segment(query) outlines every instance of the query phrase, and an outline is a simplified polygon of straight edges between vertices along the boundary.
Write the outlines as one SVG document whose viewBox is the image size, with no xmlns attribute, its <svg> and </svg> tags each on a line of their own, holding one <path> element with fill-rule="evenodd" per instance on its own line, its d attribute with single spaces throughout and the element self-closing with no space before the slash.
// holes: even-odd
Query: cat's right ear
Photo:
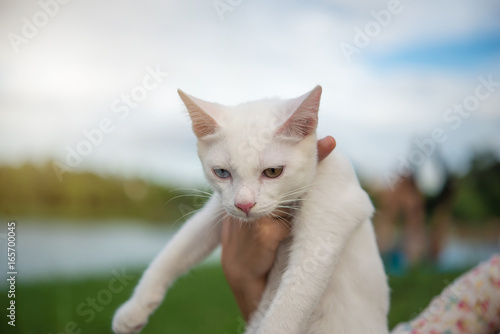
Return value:
<svg viewBox="0 0 500 334">
<path fill-rule="evenodd" d="M 209 114 L 215 112 L 212 103 L 207 102 L 189 95 L 178 89 L 178 93 L 187 108 L 189 114 L 192 121 L 192 127 L 194 132 L 196 136 L 200 139 L 208 135 L 214 134 L 217 130 L 219 126 L 214 118 Z"/>
</svg>

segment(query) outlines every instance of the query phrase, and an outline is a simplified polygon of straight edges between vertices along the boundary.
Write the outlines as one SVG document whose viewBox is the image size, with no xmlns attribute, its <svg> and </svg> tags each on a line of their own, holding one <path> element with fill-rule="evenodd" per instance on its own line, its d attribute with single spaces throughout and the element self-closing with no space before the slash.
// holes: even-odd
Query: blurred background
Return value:
<svg viewBox="0 0 500 334">
<path fill-rule="evenodd" d="M 110 333 L 111 317 L 116 307 L 127 299 L 145 267 L 192 211 L 202 206 L 207 188 L 196 152 L 195 138 L 176 90 L 181 89 L 203 99 L 228 104 L 269 97 L 295 98 L 321 83 L 323 90 L 318 133 L 336 137 L 338 149 L 352 160 L 362 182 L 378 208 L 374 221 L 392 289 L 391 327 L 418 314 L 456 276 L 500 250 L 500 2 L 493 0 L 461 1 L 399 0 L 350 1 L 330 0 L 300 1 L 191 0 L 99 1 L 28 0 L 0 3 L 0 240 L 2 277 L 7 275 L 7 222 L 16 221 L 16 252 L 16 327 L 8 326 L 3 315 L 0 333 Z M 240 333 L 244 324 L 222 274 L 217 253 L 192 272 L 180 279 L 143 333 Z M 8 304 L 6 280 L 2 279 L 0 301 L 4 314 Z"/>
</svg>

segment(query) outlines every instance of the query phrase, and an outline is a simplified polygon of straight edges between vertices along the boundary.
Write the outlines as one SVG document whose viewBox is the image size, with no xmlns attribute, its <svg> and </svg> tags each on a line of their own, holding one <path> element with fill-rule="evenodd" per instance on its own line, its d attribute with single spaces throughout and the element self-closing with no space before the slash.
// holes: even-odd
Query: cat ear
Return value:
<svg viewBox="0 0 500 334">
<path fill-rule="evenodd" d="M 278 129 L 276 133 L 287 137 L 304 138 L 315 131 L 318 123 L 318 113 L 322 91 L 322 87 L 318 85 L 311 91 L 297 98 L 290 101 L 290 108 L 294 111 L 291 115 Z"/>
<path fill-rule="evenodd" d="M 219 127 L 215 119 L 210 115 L 216 113 L 213 108 L 217 105 L 202 100 L 189 95 L 178 89 L 178 93 L 187 108 L 189 114 L 192 121 L 192 127 L 195 135 L 199 138 L 215 133 Z"/>
</svg>

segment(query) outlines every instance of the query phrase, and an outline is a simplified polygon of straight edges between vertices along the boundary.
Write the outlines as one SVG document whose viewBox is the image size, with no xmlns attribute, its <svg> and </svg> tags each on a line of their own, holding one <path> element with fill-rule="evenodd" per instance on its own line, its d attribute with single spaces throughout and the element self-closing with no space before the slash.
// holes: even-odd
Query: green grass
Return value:
<svg viewBox="0 0 500 334">
<path fill-rule="evenodd" d="M 111 333 L 111 319 L 118 306 L 128 299 L 141 274 L 126 271 L 127 275 L 134 276 L 134 279 L 128 281 L 126 286 L 114 280 L 111 274 L 104 278 L 81 281 L 64 281 L 26 285 L 17 285 L 16 290 L 16 327 L 7 326 L 4 305 L 7 305 L 6 292 L 2 290 L 0 298 L 2 317 L 0 324 L 0 333 L 12 333 L 35 334 L 85 333 L 100 334 Z M 168 297 L 151 319 L 142 333 L 174 333 L 179 334 L 208 333 L 221 334 L 235 332 L 240 314 L 222 272 L 220 266 L 203 266 L 193 270 L 178 280 L 169 292 Z M 110 281 L 114 291 L 124 288 L 120 292 L 110 293 Z M 95 299 L 95 311 L 88 303 Z"/>
<path fill-rule="evenodd" d="M 129 297 L 140 276 L 140 272 L 128 273 L 135 278 L 128 281 L 126 286 L 114 280 L 112 275 L 98 279 L 79 281 L 62 280 L 58 282 L 16 285 L 16 327 L 8 326 L 5 315 L 7 302 L 6 291 L 1 291 L 0 302 L 2 313 L 2 319 L 0 323 L 0 333 L 45 334 L 71 334 L 84 333 L 101 334 L 110 333 L 111 318 L 117 307 Z M 171 288 L 165 301 L 152 317 L 142 333 L 211 334 L 241 333 L 243 327 L 240 313 L 225 280 L 220 266 L 203 266 L 195 269 L 183 277 Z M 389 278 L 392 291 L 392 304 L 389 319 L 391 328 L 398 322 L 407 320 L 418 313 L 450 282 L 459 274 L 437 274 L 421 270 L 401 276 Z M 95 299 L 95 310 L 87 304 Z M 115 292 L 110 292 L 110 281 Z"/>
<path fill-rule="evenodd" d="M 389 276 L 389 283 L 391 290 L 391 307 L 389 315 L 389 325 L 391 329 L 398 323 L 410 320 L 423 311 L 426 306 L 431 302 L 432 298 L 439 295 L 446 286 L 453 282 L 453 280 L 459 276 L 461 272 L 435 273 L 429 269 L 419 269 L 407 273 L 401 276 Z"/>
</svg>

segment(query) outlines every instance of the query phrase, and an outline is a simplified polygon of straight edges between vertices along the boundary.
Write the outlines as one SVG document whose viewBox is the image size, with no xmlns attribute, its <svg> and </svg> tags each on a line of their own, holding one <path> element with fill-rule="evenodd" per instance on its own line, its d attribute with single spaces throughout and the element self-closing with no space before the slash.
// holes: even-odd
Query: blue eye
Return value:
<svg viewBox="0 0 500 334">
<path fill-rule="evenodd" d="M 220 178 L 227 178 L 231 176 L 231 174 L 228 170 L 215 168 L 213 170 L 217 177 L 218 176 Z"/>
</svg>

